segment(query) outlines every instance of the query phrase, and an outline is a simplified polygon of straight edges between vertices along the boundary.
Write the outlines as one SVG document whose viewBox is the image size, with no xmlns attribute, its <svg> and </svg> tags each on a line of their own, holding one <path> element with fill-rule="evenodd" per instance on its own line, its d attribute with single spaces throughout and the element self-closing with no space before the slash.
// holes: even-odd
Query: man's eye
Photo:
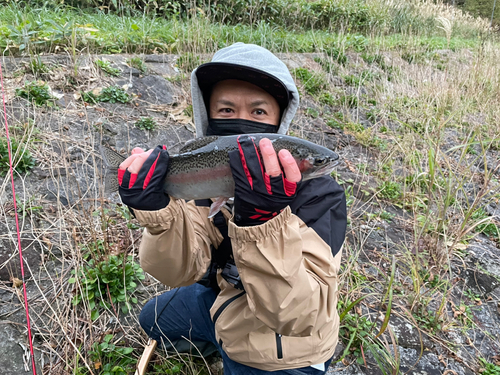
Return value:
<svg viewBox="0 0 500 375">
<path fill-rule="evenodd" d="M 232 109 L 230 108 L 223 108 L 219 111 L 225 113 L 231 113 L 232 111 Z"/>
<path fill-rule="evenodd" d="M 260 109 L 257 109 L 253 112 L 258 115 L 263 115 L 267 113 L 265 111 Z"/>
</svg>

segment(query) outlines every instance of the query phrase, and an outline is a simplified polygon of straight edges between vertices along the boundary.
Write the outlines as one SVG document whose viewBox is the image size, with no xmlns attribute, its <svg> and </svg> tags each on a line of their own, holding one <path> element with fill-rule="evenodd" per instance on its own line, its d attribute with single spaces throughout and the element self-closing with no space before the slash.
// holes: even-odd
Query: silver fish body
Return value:
<svg viewBox="0 0 500 375">
<path fill-rule="evenodd" d="M 195 139 L 187 143 L 178 154 L 170 156 L 170 163 L 164 186 L 165 192 L 173 197 L 187 200 L 234 196 L 234 183 L 229 162 L 229 152 L 238 149 L 237 139 L 239 135 L 232 136 L 213 136 Z M 331 173 L 339 155 L 326 148 L 296 137 L 274 134 L 250 134 L 257 144 L 263 138 L 270 139 L 276 152 L 282 149 L 288 149 L 297 162 L 302 174 L 302 179 L 306 180 Z M 116 169 L 125 158 L 111 150 L 101 146 L 101 154 L 109 169 Z M 107 177 L 106 182 L 106 191 L 116 190 L 118 186 L 107 186 L 113 183 Z"/>
</svg>

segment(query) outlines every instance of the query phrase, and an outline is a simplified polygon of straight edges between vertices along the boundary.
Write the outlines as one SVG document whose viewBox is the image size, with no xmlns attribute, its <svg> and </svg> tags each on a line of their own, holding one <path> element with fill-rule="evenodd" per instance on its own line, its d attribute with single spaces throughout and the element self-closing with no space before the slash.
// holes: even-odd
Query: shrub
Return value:
<svg viewBox="0 0 500 375">
<path fill-rule="evenodd" d="M 35 160 L 32 156 L 28 149 L 26 149 L 24 144 L 21 144 L 14 140 L 11 140 L 11 151 L 13 159 L 13 163 L 14 169 L 17 173 L 22 174 L 26 173 L 30 170 L 35 166 Z M 0 137 L 0 176 L 4 176 L 10 171 L 7 139 L 4 137 Z"/>
</svg>

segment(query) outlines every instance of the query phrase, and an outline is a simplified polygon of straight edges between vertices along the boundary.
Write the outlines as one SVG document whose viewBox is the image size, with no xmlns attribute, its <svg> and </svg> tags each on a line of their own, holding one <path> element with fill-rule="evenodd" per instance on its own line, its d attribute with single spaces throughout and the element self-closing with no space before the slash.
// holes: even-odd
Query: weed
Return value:
<svg viewBox="0 0 500 375">
<path fill-rule="evenodd" d="M 476 233 L 482 233 L 488 236 L 496 239 L 500 239 L 500 232 L 498 228 L 492 220 L 493 220 L 483 208 L 478 208 L 471 216 L 471 220 L 476 223 L 480 222 L 475 228 Z"/>
<path fill-rule="evenodd" d="M 104 337 L 102 342 L 95 342 L 89 352 L 89 355 L 94 364 L 94 369 L 98 371 L 97 374 L 102 375 L 125 375 L 133 372 L 137 361 L 137 359 L 130 355 L 134 352 L 133 347 L 119 346 L 114 343 L 112 334 L 109 334 Z M 79 375 L 88 374 L 88 369 L 81 367 L 79 369 Z"/>
<path fill-rule="evenodd" d="M 183 54 L 177 59 L 176 64 L 176 66 L 181 69 L 185 72 L 189 73 L 195 69 L 195 68 L 204 63 L 199 55 L 198 55 L 191 53 L 185 53 L 187 54 Z"/>
<path fill-rule="evenodd" d="M 362 53 L 361 56 L 366 63 L 371 64 L 376 63 L 381 66 L 385 65 L 384 57 L 382 55 L 378 54 L 374 54 Z"/>
<path fill-rule="evenodd" d="M 34 196 L 31 196 L 28 200 L 24 201 L 16 194 L 17 208 L 18 213 L 22 214 L 23 219 L 25 216 L 30 215 L 35 215 L 39 213 L 40 213 L 43 208 L 44 207 L 40 206 L 33 205 L 33 202 L 35 198 Z"/>
<path fill-rule="evenodd" d="M 17 173 L 20 174 L 25 174 L 29 172 L 35 165 L 35 160 L 25 145 L 11 138 L 11 153 L 13 158 L 12 162 L 15 172 L 14 177 Z M 6 176 L 10 169 L 9 162 L 8 146 L 6 137 L 0 137 L 0 176 Z"/>
<path fill-rule="evenodd" d="M 346 314 L 341 324 L 339 331 L 339 336 L 346 346 L 350 343 L 350 349 L 355 357 L 358 364 L 365 364 L 361 350 L 361 348 L 364 344 L 365 350 L 368 343 L 368 338 L 376 324 L 370 321 L 365 317 L 352 314 Z"/>
<path fill-rule="evenodd" d="M 365 129 L 363 125 L 359 123 L 358 123 L 349 122 L 345 124 L 344 129 L 355 133 L 360 133 L 364 131 Z"/>
<path fill-rule="evenodd" d="M 390 213 L 386 211 L 382 211 L 381 213 L 380 211 L 380 218 L 388 222 L 389 223 L 391 222 L 395 215 L 395 214 Z"/>
<path fill-rule="evenodd" d="M 292 71 L 295 77 L 301 81 L 306 92 L 311 95 L 316 95 L 326 88 L 326 82 L 323 76 L 318 73 L 314 73 L 305 68 L 297 68 Z"/>
<path fill-rule="evenodd" d="M 129 66 L 139 70 L 142 73 L 146 73 L 147 69 L 147 67 L 144 62 L 140 57 L 133 57 L 129 59 L 128 58 L 127 63 Z"/>
<path fill-rule="evenodd" d="M 317 118 L 319 115 L 319 111 L 317 109 L 309 107 L 309 108 L 306 109 L 306 115 L 313 118 Z"/>
<path fill-rule="evenodd" d="M 49 107 L 55 106 L 54 99 L 50 93 L 50 90 L 48 85 L 42 82 L 33 81 L 35 82 L 26 82 L 23 88 L 16 88 L 15 92 L 17 96 L 21 97 L 39 106 L 45 105 Z"/>
<path fill-rule="evenodd" d="M 192 117 L 194 113 L 193 112 L 193 106 L 191 105 L 189 105 L 184 109 L 183 113 L 185 116 Z"/>
<path fill-rule="evenodd" d="M 327 120 L 326 123 L 329 127 L 336 129 L 344 129 L 344 125 L 343 123 L 338 121 L 338 120 L 334 118 L 331 118 Z"/>
<path fill-rule="evenodd" d="M 332 74 L 336 74 L 337 73 L 339 69 L 337 65 L 328 60 L 323 58 L 315 57 L 314 60 L 315 62 L 319 63 L 324 70 L 328 73 Z"/>
<path fill-rule="evenodd" d="M 84 300 L 88 303 L 91 313 L 92 320 L 99 318 L 99 311 L 98 307 L 107 308 L 114 307 L 114 304 L 121 304 L 121 311 L 126 314 L 129 310 L 128 302 L 137 303 L 136 297 L 129 297 L 137 287 L 137 281 L 143 280 L 145 277 L 142 270 L 139 265 L 134 261 L 132 256 L 125 257 L 122 255 L 110 255 L 108 258 L 101 261 L 91 260 L 77 271 L 72 270 L 73 277 L 69 279 L 69 283 L 79 283 L 79 289 L 73 299 L 73 304 L 77 305 Z"/>
<path fill-rule="evenodd" d="M 350 108 L 358 107 L 359 103 L 359 100 L 357 96 L 355 95 L 344 95 L 340 97 L 340 103 Z"/>
<path fill-rule="evenodd" d="M 102 71 L 111 76 L 115 76 L 116 77 L 120 75 L 121 71 L 120 69 L 112 67 L 110 61 L 100 60 L 99 59 L 94 62 L 96 66 L 100 68 Z"/>
<path fill-rule="evenodd" d="M 140 119 L 135 122 L 135 126 L 140 129 L 143 130 L 154 131 L 157 126 L 157 124 L 155 120 L 151 117 L 141 117 Z"/>
<path fill-rule="evenodd" d="M 42 75 L 47 73 L 50 72 L 50 68 L 41 60 L 40 56 L 38 56 L 31 58 L 30 61 L 26 67 L 26 71 L 36 76 Z"/>
<path fill-rule="evenodd" d="M 484 370 L 480 373 L 483 375 L 500 375 L 500 365 L 497 365 L 489 362 L 484 358 L 479 358 L 480 363 Z"/>
<path fill-rule="evenodd" d="M 334 106 L 336 103 L 335 97 L 331 93 L 324 91 L 318 97 L 318 101 L 322 104 L 330 106 Z"/>
<path fill-rule="evenodd" d="M 387 143 L 383 140 L 379 138 L 376 134 L 373 134 L 373 128 L 368 128 L 354 133 L 357 142 L 362 145 L 366 147 L 370 147 L 377 148 L 381 150 L 387 149 Z M 361 126 L 363 125 L 357 124 L 352 124 L 353 125 Z"/>
<path fill-rule="evenodd" d="M 374 73 L 368 70 L 364 70 L 366 71 L 362 71 L 359 75 L 347 75 L 343 77 L 347 85 L 354 86 L 358 86 L 366 81 L 369 81 L 373 80 L 376 76 Z"/>
<path fill-rule="evenodd" d="M 332 47 L 328 49 L 327 48 L 326 52 L 328 56 L 341 65 L 345 65 L 347 62 L 347 57 L 344 52 L 339 49 L 335 47 Z"/>
<path fill-rule="evenodd" d="M 129 94 L 125 92 L 125 90 L 119 87 L 115 86 L 110 86 L 101 90 L 101 92 L 97 95 L 91 92 L 82 93 L 82 98 L 85 102 L 97 104 L 99 102 L 122 103 L 126 103 L 130 102 L 131 98 Z"/>
<path fill-rule="evenodd" d="M 384 181 L 383 183 L 379 185 L 379 196 L 386 199 L 390 200 L 394 200 L 398 199 L 401 195 L 401 186 L 399 183 L 391 181 Z"/>
</svg>

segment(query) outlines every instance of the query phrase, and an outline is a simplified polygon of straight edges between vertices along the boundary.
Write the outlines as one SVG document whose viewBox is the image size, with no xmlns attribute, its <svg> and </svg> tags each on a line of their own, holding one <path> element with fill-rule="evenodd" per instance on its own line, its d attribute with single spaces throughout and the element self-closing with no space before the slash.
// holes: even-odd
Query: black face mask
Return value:
<svg viewBox="0 0 500 375">
<path fill-rule="evenodd" d="M 222 136 L 229 135 L 245 134 L 266 133 L 277 133 L 279 126 L 259 122 L 241 119 L 209 119 L 209 122 L 206 133 L 207 136 L 214 135 L 218 135 Z"/>
</svg>

